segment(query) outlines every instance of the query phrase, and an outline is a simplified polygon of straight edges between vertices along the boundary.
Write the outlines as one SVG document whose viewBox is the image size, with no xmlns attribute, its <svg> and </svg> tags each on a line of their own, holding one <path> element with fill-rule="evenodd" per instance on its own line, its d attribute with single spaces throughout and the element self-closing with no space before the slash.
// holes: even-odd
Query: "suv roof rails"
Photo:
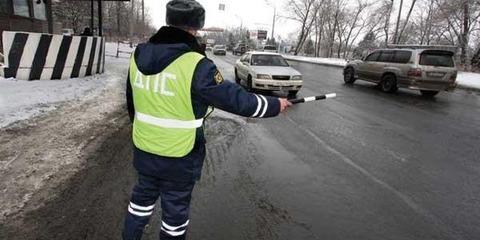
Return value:
<svg viewBox="0 0 480 240">
<path fill-rule="evenodd" d="M 420 49 L 437 50 L 441 50 L 450 51 L 456 53 L 458 48 L 457 46 L 449 45 L 408 45 L 394 44 L 391 44 L 387 45 L 388 50 L 389 49 Z"/>
</svg>

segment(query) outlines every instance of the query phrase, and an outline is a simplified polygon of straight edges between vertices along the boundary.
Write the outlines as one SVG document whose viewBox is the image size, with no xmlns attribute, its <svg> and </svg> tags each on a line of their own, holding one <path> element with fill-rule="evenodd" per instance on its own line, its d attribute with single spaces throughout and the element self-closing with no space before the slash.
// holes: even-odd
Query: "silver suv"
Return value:
<svg viewBox="0 0 480 240">
<path fill-rule="evenodd" d="M 407 88 L 420 91 L 424 96 L 433 97 L 441 91 L 454 89 L 456 85 L 457 70 L 453 58 L 455 51 L 451 47 L 445 46 L 418 46 L 405 47 L 395 46 L 395 48 L 383 49 L 376 50 L 361 60 L 350 61 L 343 70 L 345 84 L 350 84 L 354 83 L 356 79 L 360 79 L 376 83 L 378 83 L 384 92 L 395 92 L 400 87 Z"/>
</svg>

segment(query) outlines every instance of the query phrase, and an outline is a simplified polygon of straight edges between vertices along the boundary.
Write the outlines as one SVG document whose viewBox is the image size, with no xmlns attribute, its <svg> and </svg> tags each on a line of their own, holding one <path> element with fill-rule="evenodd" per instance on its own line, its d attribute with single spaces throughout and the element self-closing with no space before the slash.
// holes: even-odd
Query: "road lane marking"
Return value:
<svg viewBox="0 0 480 240">
<path fill-rule="evenodd" d="M 310 130 L 299 124 L 293 120 L 289 116 L 285 116 L 287 120 L 302 130 L 330 152 L 336 155 L 344 162 L 349 165 L 369 179 L 376 183 L 385 189 L 391 192 L 396 196 L 402 200 L 405 204 L 418 214 L 429 220 L 434 224 L 444 229 L 448 229 L 447 232 L 455 239 L 463 239 L 457 231 L 449 227 L 449 225 L 445 223 L 440 219 L 426 210 L 421 207 L 414 202 L 407 196 L 385 182 L 376 177 L 365 169 L 343 154 L 334 148 L 324 141 L 314 133 Z"/>
</svg>

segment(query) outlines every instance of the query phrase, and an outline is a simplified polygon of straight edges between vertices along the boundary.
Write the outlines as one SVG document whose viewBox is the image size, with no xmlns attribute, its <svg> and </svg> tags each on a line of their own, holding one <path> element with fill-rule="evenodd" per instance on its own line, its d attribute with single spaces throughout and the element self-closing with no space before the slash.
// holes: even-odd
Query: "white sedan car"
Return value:
<svg viewBox="0 0 480 240">
<path fill-rule="evenodd" d="M 281 55 L 276 53 L 260 52 L 247 52 L 235 63 L 235 79 L 237 83 L 246 87 L 250 91 L 254 89 L 276 91 L 288 91 L 289 96 L 295 96 L 301 88 L 303 84 L 302 75 L 297 70 L 293 69 Z"/>
</svg>

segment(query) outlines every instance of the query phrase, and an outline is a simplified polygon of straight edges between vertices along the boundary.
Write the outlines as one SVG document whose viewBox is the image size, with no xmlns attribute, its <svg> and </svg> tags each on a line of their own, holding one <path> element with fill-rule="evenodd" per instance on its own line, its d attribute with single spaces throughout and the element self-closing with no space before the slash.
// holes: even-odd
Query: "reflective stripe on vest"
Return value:
<svg viewBox="0 0 480 240">
<path fill-rule="evenodd" d="M 167 128 L 173 128 L 194 129 L 200 127 L 203 125 L 203 118 L 201 119 L 192 120 L 188 121 L 172 119 L 159 118 L 149 115 L 138 112 L 136 112 L 135 115 L 136 119 L 140 121 L 160 127 Z"/>
<path fill-rule="evenodd" d="M 171 63 L 163 70 L 157 74 L 145 75 L 138 69 L 134 55 L 132 55 L 129 72 L 130 81 L 132 88 L 134 106 L 136 112 L 133 127 L 133 142 L 136 147 L 146 152 L 167 157 L 182 157 L 188 154 L 194 147 L 196 136 L 196 129 L 203 126 L 203 118 L 196 119 L 193 109 L 191 95 L 191 85 L 194 73 L 197 65 L 204 56 L 194 52 L 189 52 L 180 56 Z"/>
</svg>

